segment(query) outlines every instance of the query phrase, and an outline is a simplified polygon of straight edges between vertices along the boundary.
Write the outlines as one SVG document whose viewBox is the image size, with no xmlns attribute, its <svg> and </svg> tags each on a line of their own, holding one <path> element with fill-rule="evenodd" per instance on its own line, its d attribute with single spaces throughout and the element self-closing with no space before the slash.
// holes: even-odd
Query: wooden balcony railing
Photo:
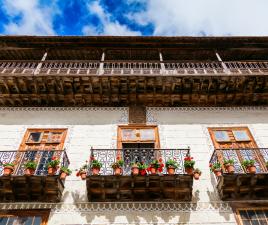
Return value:
<svg viewBox="0 0 268 225">
<path fill-rule="evenodd" d="M 264 61 L 248 62 L 235 61 L 231 62 L 221 62 L 217 61 L 201 62 L 196 62 L 184 61 L 186 62 L 166 61 L 162 62 L 158 61 L 103 61 L 105 62 L 97 61 L 88 61 L 80 60 L 82 61 L 54 60 L 47 60 L 43 62 L 39 61 L 0 61 L 0 74 L 52 74 L 73 75 L 77 74 L 82 75 L 161 75 L 181 75 L 186 74 L 190 75 L 215 74 L 261 74 L 268 73 L 268 62 Z"/>
<path fill-rule="evenodd" d="M 63 150 L 46 150 L 42 151 L 34 150 L 28 150 L 24 151 L 0 151 L 0 158 L 1 164 L 10 163 L 14 163 L 15 167 L 14 172 L 9 176 L 3 176 L 3 166 L 0 166 L 0 201 L 5 202 L 9 201 L 13 202 L 22 201 L 55 202 L 60 202 L 64 186 L 64 181 L 60 179 L 60 174 L 59 168 L 56 174 L 51 176 L 47 175 L 47 163 L 51 161 L 53 156 L 60 159 L 60 167 L 64 166 L 65 167 L 69 167 L 69 161 L 66 152 Z M 24 164 L 28 161 L 35 161 L 37 165 L 34 175 L 30 176 L 24 176 L 24 169 L 25 171 Z"/>
<path fill-rule="evenodd" d="M 192 176 L 186 174 L 184 170 L 184 157 L 189 154 L 190 149 L 111 149 L 91 149 L 91 156 L 92 156 L 103 164 L 99 175 L 92 175 L 91 170 L 88 170 L 87 179 L 87 188 L 89 201 L 159 201 L 163 200 L 174 201 L 190 201 L 192 197 L 192 190 L 193 180 Z M 175 158 L 179 165 L 179 166 L 176 170 L 174 175 L 168 175 L 165 168 L 163 172 L 156 175 L 152 175 L 148 174 L 144 176 L 140 175 L 135 176 L 131 174 L 131 162 L 142 162 L 149 164 L 153 159 L 161 157 L 164 163 L 169 159 L 173 159 Z M 114 175 L 111 166 L 111 164 L 115 162 L 118 155 L 124 160 L 123 173 L 119 176 Z M 89 169 L 91 165 L 89 162 Z"/>
<path fill-rule="evenodd" d="M 217 178 L 217 188 L 219 192 L 220 196 L 222 200 L 230 200 L 249 199 L 251 200 L 268 199 L 268 170 L 266 166 L 266 162 L 268 161 L 268 148 L 233 148 L 231 149 L 215 149 L 211 158 L 210 162 L 211 164 L 220 163 L 223 174 Z M 255 160 L 256 173 L 254 174 L 249 173 L 243 165 L 244 160 Z M 224 159 L 228 160 L 230 159 L 234 160 L 234 173 L 228 173 L 224 166 Z"/>
</svg>

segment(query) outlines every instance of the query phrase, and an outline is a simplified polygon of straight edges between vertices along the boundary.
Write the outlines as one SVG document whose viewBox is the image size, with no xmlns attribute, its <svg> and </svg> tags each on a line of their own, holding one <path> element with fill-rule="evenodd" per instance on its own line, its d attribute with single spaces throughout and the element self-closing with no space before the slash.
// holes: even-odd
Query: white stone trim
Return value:
<svg viewBox="0 0 268 225">
<path fill-rule="evenodd" d="M 94 212 L 123 211 L 143 211 L 154 212 L 158 211 L 179 212 L 204 211 L 220 211 L 231 212 L 232 210 L 231 204 L 236 203 L 245 203 L 245 205 L 249 203 L 264 203 L 268 204 L 268 200 L 257 200 L 255 201 L 227 201 L 223 202 L 219 201 L 215 202 L 200 202 L 196 203 L 180 202 L 121 202 L 91 203 L 53 203 L 0 203 L 0 210 L 15 210 L 38 209 L 51 209 L 51 211 L 55 213 L 78 212 Z"/>
</svg>

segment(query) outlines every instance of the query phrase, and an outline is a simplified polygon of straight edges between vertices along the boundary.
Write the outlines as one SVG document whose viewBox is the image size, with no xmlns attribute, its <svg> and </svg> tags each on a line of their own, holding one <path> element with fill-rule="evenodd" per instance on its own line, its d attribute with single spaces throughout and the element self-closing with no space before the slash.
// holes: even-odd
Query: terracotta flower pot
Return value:
<svg viewBox="0 0 268 225">
<path fill-rule="evenodd" d="M 186 167 L 185 170 L 188 175 L 193 175 L 194 168 L 192 167 Z"/>
<path fill-rule="evenodd" d="M 151 166 L 151 170 L 150 171 L 152 175 L 156 175 L 157 173 L 157 169 L 152 167 Z"/>
<path fill-rule="evenodd" d="M 80 172 L 80 176 L 82 180 L 85 180 L 86 178 L 86 172 Z"/>
<path fill-rule="evenodd" d="M 114 175 L 118 176 L 122 174 L 122 169 L 119 167 L 118 167 L 114 169 Z"/>
<path fill-rule="evenodd" d="M 235 170 L 234 165 L 228 164 L 226 166 L 225 164 L 225 168 L 229 174 L 230 172 L 231 174 L 235 172 Z"/>
<path fill-rule="evenodd" d="M 199 180 L 200 174 L 198 173 L 194 173 L 193 176 L 195 180 Z"/>
<path fill-rule="evenodd" d="M 253 174 L 257 173 L 256 172 L 256 167 L 254 166 L 248 166 L 247 169 L 248 173 Z"/>
<path fill-rule="evenodd" d="M 132 175 L 138 175 L 139 173 L 139 168 L 137 167 L 133 167 L 131 168 L 132 172 Z"/>
<path fill-rule="evenodd" d="M 49 176 L 54 175 L 55 175 L 57 171 L 57 168 L 52 167 L 48 167 L 48 175 L 51 175 Z"/>
<path fill-rule="evenodd" d="M 61 180 L 65 180 L 68 175 L 66 172 L 61 172 L 60 177 Z"/>
<path fill-rule="evenodd" d="M 145 176 L 147 174 L 145 169 L 143 169 L 139 171 L 140 173 L 140 175 Z"/>
<path fill-rule="evenodd" d="M 215 170 L 213 171 L 214 173 L 217 177 L 222 176 L 222 171 L 220 170 Z"/>
<path fill-rule="evenodd" d="M 99 175 L 100 169 L 100 168 L 95 167 L 97 168 L 92 168 L 92 175 Z"/>
<path fill-rule="evenodd" d="M 34 175 L 35 171 L 35 169 L 30 168 L 26 168 L 25 170 L 25 174 L 26 176 L 30 176 Z"/>
<path fill-rule="evenodd" d="M 5 168 L 4 166 L 4 171 L 3 175 L 5 176 L 9 176 L 13 173 L 14 167 L 10 166 L 6 166 Z"/>
<path fill-rule="evenodd" d="M 175 168 L 174 167 L 171 167 L 167 168 L 167 171 L 169 175 L 174 175 L 175 173 Z"/>
</svg>

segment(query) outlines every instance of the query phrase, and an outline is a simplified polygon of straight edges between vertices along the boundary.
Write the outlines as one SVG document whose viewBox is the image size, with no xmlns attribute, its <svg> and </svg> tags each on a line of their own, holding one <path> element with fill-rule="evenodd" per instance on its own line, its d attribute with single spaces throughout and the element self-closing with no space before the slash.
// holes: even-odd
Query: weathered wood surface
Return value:
<svg viewBox="0 0 268 225">
<path fill-rule="evenodd" d="M 103 201 L 101 202 L 110 201 L 177 201 L 191 201 L 192 197 L 192 192 L 193 180 L 192 176 L 188 175 L 166 175 L 158 176 L 160 175 L 138 176 L 116 176 L 112 175 L 108 176 L 101 176 L 103 175 L 96 176 L 92 175 L 87 177 L 87 184 L 88 200 L 95 202 Z"/>
<path fill-rule="evenodd" d="M 0 202 L 19 202 L 23 201 L 30 202 L 36 201 L 41 202 L 58 202 L 61 200 L 62 194 L 64 187 L 63 182 L 59 178 L 59 176 L 0 176 Z"/>
<path fill-rule="evenodd" d="M 147 106 L 230 106 L 253 105 L 268 105 L 268 76 L 264 75 L 255 76 L 251 75 L 223 76 L 202 76 L 198 75 L 190 76 L 127 76 L 85 75 L 41 76 L 23 76 L 0 76 L 0 106 L 125 106 L 139 104 Z"/>
<path fill-rule="evenodd" d="M 219 177 L 218 182 L 217 188 L 219 192 L 220 198 L 223 200 L 231 201 L 236 200 L 263 200 L 268 199 L 268 174 L 252 174 L 254 175 L 248 174 L 225 174 L 221 177 Z"/>
</svg>

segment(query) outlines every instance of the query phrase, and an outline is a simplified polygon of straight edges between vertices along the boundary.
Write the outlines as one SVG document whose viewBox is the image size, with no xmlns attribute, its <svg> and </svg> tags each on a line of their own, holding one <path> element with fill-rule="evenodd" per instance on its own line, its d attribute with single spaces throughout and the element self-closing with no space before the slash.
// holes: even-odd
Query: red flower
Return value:
<svg viewBox="0 0 268 225">
<path fill-rule="evenodd" d="M 175 160 L 176 160 L 175 156 L 174 159 Z"/>
<path fill-rule="evenodd" d="M 80 172 L 78 171 L 76 174 L 77 178 L 78 177 L 80 176 Z"/>
<path fill-rule="evenodd" d="M 160 163 L 163 162 L 162 158 L 159 158 L 159 161 Z"/>
<path fill-rule="evenodd" d="M 54 156 L 53 155 L 52 160 L 56 160 L 56 157 Z"/>
<path fill-rule="evenodd" d="M 209 167 L 212 167 L 212 164 L 210 162 Z"/>
<path fill-rule="evenodd" d="M 119 160 L 122 158 L 119 156 L 117 156 L 116 159 Z"/>
<path fill-rule="evenodd" d="M 94 156 L 91 156 L 90 159 L 91 161 L 95 160 Z"/>
</svg>

